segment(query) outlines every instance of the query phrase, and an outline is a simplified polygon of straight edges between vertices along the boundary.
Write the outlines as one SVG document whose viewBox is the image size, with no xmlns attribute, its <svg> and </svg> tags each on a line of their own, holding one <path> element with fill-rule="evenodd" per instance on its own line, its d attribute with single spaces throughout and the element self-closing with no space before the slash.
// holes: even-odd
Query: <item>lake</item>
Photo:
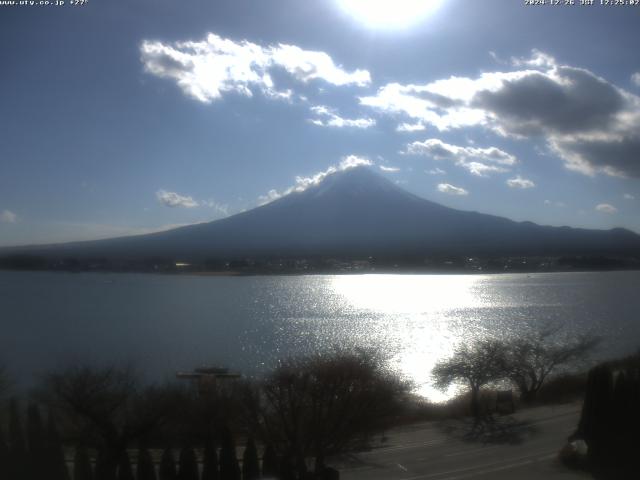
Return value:
<svg viewBox="0 0 640 480">
<path fill-rule="evenodd" d="M 177 370 L 187 370 L 203 364 L 225 365 L 251 375 L 266 370 L 288 356 L 337 348 L 377 347 L 389 357 L 391 364 L 416 383 L 418 392 L 436 401 L 448 396 L 430 387 L 430 370 L 436 361 L 449 355 L 456 344 L 489 335 L 516 335 L 547 324 L 561 324 L 568 335 L 591 332 L 606 338 L 598 354 L 600 358 L 633 352 L 640 347 L 640 272 L 556 273 L 476 275 L 342 275 L 237 277 L 173 275 L 18 272 L 0 272 L 0 362 L 4 363 L 20 385 L 29 386 L 37 374 L 75 362 L 132 362 L 152 380 L 172 377 Z"/>
</svg>

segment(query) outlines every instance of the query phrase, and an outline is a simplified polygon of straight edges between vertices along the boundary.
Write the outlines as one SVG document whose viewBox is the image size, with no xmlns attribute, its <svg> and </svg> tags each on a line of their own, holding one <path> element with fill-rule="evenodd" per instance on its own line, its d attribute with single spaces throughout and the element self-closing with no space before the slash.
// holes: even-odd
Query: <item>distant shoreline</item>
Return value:
<svg viewBox="0 0 640 480">
<path fill-rule="evenodd" d="M 453 269 L 449 270 L 441 269 L 388 269 L 349 271 L 339 270 L 313 271 L 284 271 L 270 272 L 248 271 L 167 271 L 133 270 L 116 270 L 66 269 L 22 269 L 0 268 L 0 272 L 14 272 L 31 273 L 42 272 L 76 274 L 88 273 L 101 274 L 145 274 L 165 276 L 227 277 L 267 277 L 290 276 L 316 276 L 329 275 L 346 276 L 369 275 L 452 275 L 469 276 L 517 274 L 526 275 L 546 273 L 595 273 L 618 272 L 640 272 L 640 267 L 622 268 L 579 269 L 575 268 L 538 270 L 475 270 Z"/>
</svg>

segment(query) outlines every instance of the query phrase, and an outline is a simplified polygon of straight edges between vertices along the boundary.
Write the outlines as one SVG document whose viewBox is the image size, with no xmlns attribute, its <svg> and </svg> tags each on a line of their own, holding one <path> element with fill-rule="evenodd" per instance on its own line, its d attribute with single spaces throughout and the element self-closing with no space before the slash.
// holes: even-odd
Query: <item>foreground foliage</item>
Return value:
<svg viewBox="0 0 640 480">
<path fill-rule="evenodd" d="M 518 389 L 521 401 L 528 403 L 535 401 L 542 387 L 552 374 L 565 373 L 579 366 L 594 350 L 600 342 L 599 338 L 587 334 L 576 339 L 565 337 L 559 328 L 546 328 L 527 335 L 508 340 L 492 339 L 481 339 L 469 344 L 463 344 L 457 347 L 452 356 L 437 363 L 432 372 L 436 386 L 444 390 L 455 384 L 463 384 L 471 392 L 470 411 L 476 419 L 481 415 L 480 402 L 480 390 L 486 386 L 513 385 Z"/>
<path fill-rule="evenodd" d="M 597 478 L 618 480 L 637 478 L 638 470 L 637 448 L 638 444 L 637 435 L 640 429 L 640 353 L 621 361 L 605 363 L 591 369 L 589 373 L 586 393 L 580 420 L 574 439 L 583 439 L 588 447 L 588 457 L 589 467 Z"/>
<path fill-rule="evenodd" d="M 209 383 L 206 389 L 187 384 L 146 385 L 132 368 L 118 366 L 96 367 L 84 365 L 53 371 L 43 376 L 33 398 L 40 403 L 24 407 L 14 400 L 10 403 L 7 442 L 0 431 L 0 467 L 5 467 L 11 480 L 69 480 L 71 472 L 77 480 L 253 480 L 267 476 L 283 479 L 316 478 L 335 478 L 337 472 L 324 465 L 328 456 L 365 446 L 378 433 L 390 424 L 406 403 L 409 385 L 387 368 L 381 358 L 369 352 L 360 351 L 290 359 L 259 380 L 237 380 Z M 70 471 L 65 463 L 65 449 L 70 461 Z M 43 421 L 42 411 L 47 412 L 47 420 Z M 236 449 L 236 439 L 244 448 Z"/>
<path fill-rule="evenodd" d="M 254 412 L 252 427 L 269 443 L 277 446 L 280 453 L 291 460 L 294 470 L 301 474 L 306 470 L 305 459 L 310 457 L 315 458 L 316 470 L 323 470 L 326 456 L 349 451 L 367 444 L 374 434 L 385 428 L 393 417 L 398 414 L 409 390 L 409 385 L 387 370 L 382 360 L 371 353 L 361 351 L 356 353 L 340 353 L 333 355 L 291 360 L 283 364 L 270 375 L 251 393 L 249 411 Z"/>
</svg>

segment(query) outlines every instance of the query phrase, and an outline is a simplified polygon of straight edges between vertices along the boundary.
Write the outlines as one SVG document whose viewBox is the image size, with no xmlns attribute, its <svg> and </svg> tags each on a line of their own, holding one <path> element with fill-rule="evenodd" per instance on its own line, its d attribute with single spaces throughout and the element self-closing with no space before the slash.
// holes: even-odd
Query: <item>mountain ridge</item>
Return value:
<svg viewBox="0 0 640 480">
<path fill-rule="evenodd" d="M 626 229 L 596 230 L 568 227 L 543 226 L 527 221 L 519 222 L 497 216 L 450 208 L 414 195 L 365 167 L 358 167 L 330 174 L 302 191 L 295 191 L 269 203 L 223 219 L 147 234 L 99 240 L 49 245 L 1 248 L 0 255 L 24 253 L 49 257 L 75 256 L 81 258 L 98 257 L 127 259 L 158 256 L 173 257 L 193 261 L 211 258 L 253 257 L 362 256 L 414 255 L 418 256 L 441 255 L 505 255 L 636 254 L 640 253 L 640 236 Z"/>
</svg>

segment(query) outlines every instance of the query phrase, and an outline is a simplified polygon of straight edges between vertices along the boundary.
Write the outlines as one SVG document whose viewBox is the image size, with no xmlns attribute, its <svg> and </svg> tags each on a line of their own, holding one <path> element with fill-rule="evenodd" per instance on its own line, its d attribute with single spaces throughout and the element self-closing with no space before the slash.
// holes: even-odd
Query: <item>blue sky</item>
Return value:
<svg viewBox="0 0 640 480">
<path fill-rule="evenodd" d="M 0 6 L 0 245 L 50 242 L 134 234 L 220 218 L 253 207 L 318 180 L 324 173 L 365 163 L 412 192 L 445 205 L 546 224 L 607 228 L 622 226 L 640 233 L 640 59 L 637 47 L 640 6 L 526 6 L 520 0 L 253 0 L 129 0 L 89 1 L 80 6 Z"/>
</svg>

